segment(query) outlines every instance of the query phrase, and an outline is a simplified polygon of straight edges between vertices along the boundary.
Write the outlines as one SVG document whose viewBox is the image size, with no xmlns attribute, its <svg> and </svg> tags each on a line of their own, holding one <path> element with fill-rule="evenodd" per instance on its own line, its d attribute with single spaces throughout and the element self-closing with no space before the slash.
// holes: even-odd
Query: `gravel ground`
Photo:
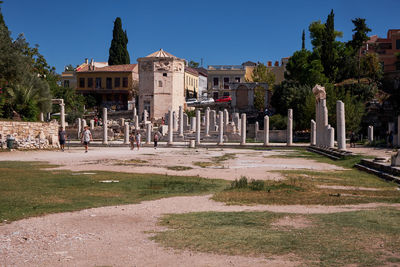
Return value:
<svg viewBox="0 0 400 267">
<path fill-rule="evenodd" d="M 302 214 L 339 212 L 375 208 L 379 206 L 389 206 L 384 204 L 371 204 L 340 206 L 303 206 L 299 205 L 285 206 L 227 206 L 222 203 L 211 201 L 209 196 L 196 196 L 192 197 L 176 197 L 144 202 L 138 204 L 97 208 L 75 212 L 54 214 L 17 221 L 0 227 L 0 265 L 5 266 L 267 266 L 295 266 L 301 262 L 291 261 L 286 257 L 263 258 L 221 255 L 184 251 L 180 251 L 164 248 L 149 239 L 151 235 L 150 231 L 159 231 L 165 229 L 157 225 L 157 221 L 162 214 L 207 211 L 261 211 L 282 212 Z M 391 205 L 400 209 L 400 204 Z"/>
<path fill-rule="evenodd" d="M 192 197 L 176 197 L 144 202 L 138 204 L 97 208 L 68 213 L 61 213 L 26 219 L 6 224 L 0 225 L 0 266 L 295 266 L 301 264 L 292 255 L 266 258 L 220 255 L 168 249 L 150 240 L 151 232 L 165 229 L 156 224 L 162 214 L 204 211 L 265 211 L 303 214 L 318 213 L 329 213 L 365 209 L 371 209 L 389 204 L 370 204 L 339 206 L 303 206 L 299 205 L 285 206 L 229 206 L 210 200 L 210 196 L 194 196 Z M 305 159 L 285 158 L 274 158 L 270 156 L 288 152 L 275 150 L 264 151 L 225 149 L 204 149 L 192 150 L 180 148 L 161 148 L 156 151 L 151 148 L 132 151 L 126 148 L 93 148 L 86 155 L 79 147 L 64 152 L 54 151 L 26 152 L 16 151 L 8 153 L 0 153 L 0 160 L 41 161 L 62 165 L 61 169 L 82 170 L 100 170 L 167 174 L 174 175 L 198 175 L 202 177 L 232 179 L 245 175 L 249 178 L 264 179 L 282 179 L 279 174 L 267 171 L 287 169 L 337 170 L 342 168 Z M 237 158 L 224 161 L 221 166 L 210 168 L 202 168 L 192 165 L 197 161 L 210 161 L 211 157 L 221 156 L 226 153 L 234 153 Z M 119 161 L 139 159 L 148 161 L 143 166 L 131 165 L 114 165 Z M 189 166 L 194 169 L 184 171 L 167 170 L 166 166 Z M 283 224 L 296 224 L 296 222 L 279 222 Z M 400 204 L 389 205 L 400 208 Z"/>
</svg>

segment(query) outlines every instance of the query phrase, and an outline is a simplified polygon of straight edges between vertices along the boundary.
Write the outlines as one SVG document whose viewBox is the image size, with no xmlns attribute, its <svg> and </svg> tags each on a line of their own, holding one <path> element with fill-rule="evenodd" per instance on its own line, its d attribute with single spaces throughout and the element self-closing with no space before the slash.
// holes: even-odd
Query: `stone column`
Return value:
<svg viewBox="0 0 400 267">
<path fill-rule="evenodd" d="M 146 109 L 144 111 L 144 117 L 143 121 L 145 124 L 148 120 L 148 113 Z"/>
<path fill-rule="evenodd" d="M 134 121 L 137 115 L 137 110 L 135 106 L 133 109 L 133 119 Z"/>
<path fill-rule="evenodd" d="M 264 146 L 268 146 L 269 144 L 269 116 L 266 115 L 264 118 Z"/>
<path fill-rule="evenodd" d="M 205 113 L 205 136 L 209 136 L 210 119 L 210 109 L 211 108 L 207 107 Z"/>
<path fill-rule="evenodd" d="M 326 126 L 328 125 L 328 110 L 326 104 L 326 99 L 322 99 L 321 102 L 322 100 L 322 121 L 323 139 L 322 137 L 323 142 L 323 146 L 328 146 L 329 142 L 329 138 Z"/>
<path fill-rule="evenodd" d="M 139 129 L 139 119 L 138 115 L 135 115 L 135 131 L 138 131 Z"/>
<path fill-rule="evenodd" d="M 86 127 L 87 125 L 87 123 L 85 119 L 83 119 L 81 120 L 82 124 L 82 129 Z"/>
<path fill-rule="evenodd" d="M 81 129 L 82 125 L 81 118 L 78 118 L 77 121 L 77 131 L 78 139 L 82 138 L 81 137 L 81 135 L 82 127 Z"/>
<path fill-rule="evenodd" d="M 240 125 L 241 125 L 240 121 L 240 117 L 239 113 L 234 113 L 233 116 L 233 121 L 235 124 L 237 128 L 237 130 L 239 133 L 240 135 Z"/>
<path fill-rule="evenodd" d="M 327 146 L 330 148 L 334 148 L 334 128 L 329 125 L 325 128 L 327 128 L 327 137 L 328 141 Z"/>
<path fill-rule="evenodd" d="M 368 129 L 368 140 L 371 144 L 373 142 L 374 138 L 374 134 L 373 132 L 374 128 L 373 126 L 369 126 Z"/>
<path fill-rule="evenodd" d="M 223 121 L 221 118 L 219 121 L 218 131 L 219 129 L 219 136 L 217 145 L 223 145 L 224 141 L 223 134 L 224 136 L 224 132 L 223 129 L 224 129 L 223 125 Z M 219 111 L 219 117 L 222 118 L 223 116 L 223 112 L 221 111 Z"/>
<path fill-rule="evenodd" d="M 168 119 L 168 145 L 172 145 L 173 143 L 173 114 L 172 110 L 169 110 Z"/>
<path fill-rule="evenodd" d="M 293 111 L 292 109 L 288 109 L 288 113 L 287 130 L 287 146 L 291 146 L 293 143 Z"/>
<path fill-rule="evenodd" d="M 95 126 L 94 124 L 94 120 L 90 120 L 90 129 L 93 130 L 94 130 Z"/>
<path fill-rule="evenodd" d="M 108 144 L 108 123 L 107 112 L 107 108 L 103 108 L 103 144 Z"/>
<path fill-rule="evenodd" d="M 336 102 L 336 106 L 337 126 L 337 141 L 338 149 L 341 150 L 346 150 L 346 141 L 345 122 L 345 107 L 343 102 L 339 100 Z"/>
<path fill-rule="evenodd" d="M 191 131 L 194 131 L 192 132 L 196 131 L 196 117 L 191 117 L 191 124 L 190 122 L 191 127 Z"/>
<path fill-rule="evenodd" d="M 311 120 L 311 125 L 310 140 L 310 145 L 311 145 L 315 146 L 316 144 L 316 122 L 313 120 Z"/>
<path fill-rule="evenodd" d="M 186 113 L 183 113 L 183 130 L 189 130 L 189 126 L 188 117 Z"/>
<path fill-rule="evenodd" d="M 254 126 L 255 128 L 254 127 L 255 136 L 255 140 L 257 140 L 257 135 L 259 131 L 259 125 L 258 121 L 256 121 Z"/>
<path fill-rule="evenodd" d="M 246 145 L 246 126 L 247 122 L 246 115 L 247 114 L 243 113 L 241 115 L 241 141 L 240 145 Z"/>
<path fill-rule="evenodd" d="M 121 118 L 121 126 L 124 126 L 125 124 L 125 119 L 123 118 Z"/>
<path fill-rule="evenodd" d="M 173 129 L 174 131 L 178 131 L 178 120 L 177 115 L 175 111 L 173 111 Z"/>
<path fill-rule="evenodd" d="M 320 101 L 316 101 L 316 129 L 315 133 L 316 145 L 319 146 L 321 145 L 320 138 L 320 124 L 321 126 L 320 117 Z"/>
<path fill-rule="evenodd" d="M 40 121 L 43 122 L 44 122 L 44 115 L 42 111 L 40 114 Z"/>
<path fill-rule="evenodd" d="M 61 126 L 64 131 L 65 129 L 65 104 L 60 104 L 60 114 Z"/>
<path fill-rule="evenodd" d="M 196 109 L 196 145 L 200 144 L 201 132 L 201 114 L 199 109 Z"/>
<path fill-rule="evenodd" d="M 152 125 L 151 123 L 147 123 L 146 128 L 146 144 L 150 144 L 151 142 Z"/>
<path fill-rule="evenodd" d="M 183 115 L 183 107 L 181 106 L 179 106 L 179 137 L 183 137 L 184 135 L 184 130 Z"/>
<path fill-rule="evenodd" d="M 227 109 L 224 109 L 223 117 L 224 127 L 224 131 L 226 131 L 227 127 L 227 126 L 229 123 L 229 111 L 228 113 Z"/>
<path fill-rule="evenodd" d="M 129 144 L 129 123 L 127 122 L 125 123 L 124 124 L 124 144 Z"/>
<path fill-rule="evenodd" d="M 210 113 L 210 127 L 211 131 L 215 131 L 216 127 L 216 112 L 215 110 L 211 110 Z"/>
</svg>

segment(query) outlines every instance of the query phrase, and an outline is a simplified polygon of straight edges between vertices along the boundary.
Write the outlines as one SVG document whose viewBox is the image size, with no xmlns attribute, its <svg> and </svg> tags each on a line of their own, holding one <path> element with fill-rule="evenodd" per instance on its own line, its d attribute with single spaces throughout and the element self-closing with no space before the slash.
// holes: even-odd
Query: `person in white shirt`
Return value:
<svg viewBox="0 0 400 267">
<path fill-rule="evenodd" d="M 136 142 L 138 150 L 139 150 L 141 143 L 141 135 L 139 131 L 136 133 Z"/>
<path fill-rule="evenodd" d="M 90 131 L 88 126 L 85 126 L 84 130 L 81 135 L 81 141 L 83 144 L 85 148 L 85 153 L 89 152 L 88 151 L 88 146 L 91 140 L 92 141 L 93 141 L 91 132 Z"/>
</svg>

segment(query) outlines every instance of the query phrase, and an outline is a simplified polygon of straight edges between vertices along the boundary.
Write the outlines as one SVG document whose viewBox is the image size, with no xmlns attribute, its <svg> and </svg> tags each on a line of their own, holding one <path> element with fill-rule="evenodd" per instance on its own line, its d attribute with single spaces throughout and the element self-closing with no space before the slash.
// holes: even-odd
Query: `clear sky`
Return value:
<svg viewBox="0 0 400 267">
<path fill-rule="evenodd" d="M 83 62 L 85 58 L 92 58 L 96 61 L 107 61 L 112 35 L 113 23 L 116 17 L 121 17 L 123 28 L 127 30 L 129 40 L 128 47 L 132 63 L 136 62 L 137 58 L 145 56 L 161 48 L 180 58 L 198 61 L 203 58 L 204 66 L 220 64 L 240 64 L 248 60 L 258 62 L 274 61 L 289 56 L 295 51 L 301 48 L 301 34 L 303 29 L 307 30 L 310 23 L 317 20 L 324 22 L 332 8 L 335 14 L 335 28 L 343 32 L 343 41 L 351 40 L 353 24 L 350 20 L 357 17 L 366 18 L 367 25 L 372 29 L 371 35 L 376 34 L 384 38 L 389 28 L 400 28 L 400 0 L 339 0 L 335 1 L 321 0 L 282 0 L 278 1 L 256 0 L 239 1 L 235 0 L 207 0 L 199 1 L 163 0 L 71 0 L 67 1 L 51 0 L 4 0 L 2 10 L 6 23 L 14 38 L 22 32 L 31 45 L 39 44 L 40 50 L 50 65 L 54 66 L 60 74 L 66 65 L 71 64 L 75 66 Z M 306 46 L 310 49 L 309 34 L 306 30 Z"/>
</svg>

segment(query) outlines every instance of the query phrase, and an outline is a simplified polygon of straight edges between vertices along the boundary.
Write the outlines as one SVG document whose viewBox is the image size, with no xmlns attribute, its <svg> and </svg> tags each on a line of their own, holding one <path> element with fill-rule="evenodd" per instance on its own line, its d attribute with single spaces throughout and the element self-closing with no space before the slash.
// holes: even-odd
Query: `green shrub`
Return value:
<svg viewBox="0 0 400 267">
<path fill-rule="evenodd" d="M 244 176 L 242 176 L 239 180 L 235 179 L 236 180 L 231 183 L 231 189 L 240 189 L 247 188 L 248 186 L 248 182 L 246 177 Z"/>
<path fill-rule="evenodd" d="M 262 191 L 264 189 L 265 185 L 264 181 L 262 180 L 256 180 L 252 179 L 249 184 L 249 188 L 254 191 Z"/>
</svg>

